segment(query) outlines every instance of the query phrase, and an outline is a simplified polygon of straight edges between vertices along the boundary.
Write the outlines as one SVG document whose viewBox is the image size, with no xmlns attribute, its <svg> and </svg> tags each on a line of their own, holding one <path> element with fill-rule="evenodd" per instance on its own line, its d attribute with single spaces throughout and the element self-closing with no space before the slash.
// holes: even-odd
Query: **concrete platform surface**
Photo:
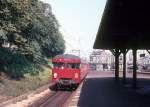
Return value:
<svg viewBox="0 0 150 107">
<path fill-rule="evenodd" d="M 78 93 L 73 97 L 72 101 L 68 107 L 150 107 L 150 78 L 145 78 L 147 79 L 141 78 L 143 79 L 138 79 L 138 87 L 137 89 L 133 89 L 131 86 L 132 80 L 131 78 L 127 79 L 127 83 L 125 84 L 123 84 L 121 79 L 118 81 L 117 82 L 114 78 L 114 74 L 111 72 L 95 72 L 95 71 L 89 73 L 86 79 L 83 83 L 81 88 L 77 91 Z"/>
</svg>

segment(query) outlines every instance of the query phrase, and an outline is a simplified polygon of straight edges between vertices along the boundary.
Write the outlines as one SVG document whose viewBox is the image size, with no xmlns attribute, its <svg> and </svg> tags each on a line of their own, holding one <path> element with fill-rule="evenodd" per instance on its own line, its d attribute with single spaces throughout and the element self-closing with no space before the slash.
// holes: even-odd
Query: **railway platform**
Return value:
<svg viewBox="0 0 150 107">
<path fill-rule="evenodd" d="M 150 107 L 150 101 L 149 103 L 150 97 L 150 75 L 145 75 L 138 74 L 138 78 L 137 83 L 138 81 L 137 88 L 138 89 L 134 89 L 131 87 L 132 82 L 132 78 L 130 78 L 130 74 L 127 74 L 127 80 L 126 84 L 123 84 L 122 81 L 121 76 L 119 80 L 115 80 L 113 72 L 100 72 L 92 71 L 94 72 L 89 72 L 84 82 L 80 85 L 75 94 L 74 93 L 67 106 L 68 107 Z"/>
</svg>

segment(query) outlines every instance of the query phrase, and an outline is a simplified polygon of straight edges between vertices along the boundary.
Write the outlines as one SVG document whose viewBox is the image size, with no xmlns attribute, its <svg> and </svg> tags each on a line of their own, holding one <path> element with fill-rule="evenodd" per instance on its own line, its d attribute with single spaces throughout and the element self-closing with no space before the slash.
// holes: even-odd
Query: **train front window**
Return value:
<svg viewBox="0 0 150 107">
<path fill-rule="evenodd" d="M 54 68 L 60 68 L 64 67 L 65 64 L 61 62 L 54 62 L 53 65 Z"/>
<path fill-rule="evenodd" d="M 79 69 L 80 68 L 80 64 L 78 63 L 68 63 L 67 66 L 68 68 L 75 69 Z"/>
</svg>

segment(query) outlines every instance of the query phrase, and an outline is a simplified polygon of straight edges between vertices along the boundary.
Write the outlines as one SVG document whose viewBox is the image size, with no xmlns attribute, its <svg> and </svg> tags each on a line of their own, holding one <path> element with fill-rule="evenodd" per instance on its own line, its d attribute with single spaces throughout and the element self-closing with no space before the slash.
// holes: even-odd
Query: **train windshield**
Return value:
<svg viewBox="0 0 150 107">
<path fill-rule="evenodd" d="M 57 68 L 61 68 L 64 67 L 65 64 L 61 62 L 54 62 L 53 65 L 53 67 Z"/>
<path fill-rule="evenodd" d="M 67 66 L 67 68 L 76 69 L 80 69 L 80 63 L 68 63 Z"/>
</svg>

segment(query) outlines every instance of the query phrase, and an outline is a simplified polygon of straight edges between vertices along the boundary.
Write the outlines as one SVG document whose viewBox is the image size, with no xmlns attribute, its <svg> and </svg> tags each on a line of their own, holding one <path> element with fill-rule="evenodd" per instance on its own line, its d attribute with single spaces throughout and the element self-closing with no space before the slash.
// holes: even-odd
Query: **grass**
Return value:
<svg viewBox="0 0 150 107">
<path fill-rule="evenodd" d="M 22 79 L 18 81 L 14 80 L 6 79 L 2 79 L 0 82 L 0 95 L 8 96 L 12 96 L 15 97 L 21 95 L 30 91 L 38 89 L 40 87 L 50 83 L 51 77 L 51 70 L 45 67 L 44 69 L 45 70 L 41 72 L 37 75 L 35 75 L 25 74 L 25 77 Z"/>
</svg>

